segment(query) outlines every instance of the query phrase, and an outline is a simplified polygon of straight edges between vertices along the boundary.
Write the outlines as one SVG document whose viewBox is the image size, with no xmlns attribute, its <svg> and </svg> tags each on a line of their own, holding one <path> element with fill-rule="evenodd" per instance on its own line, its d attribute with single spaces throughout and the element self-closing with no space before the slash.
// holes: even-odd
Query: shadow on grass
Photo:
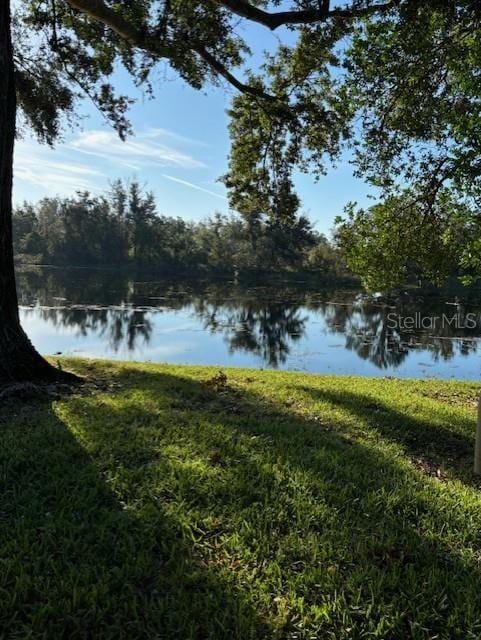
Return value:
<svg viewBox="0 0 481 640">
<path fill-rule="evenodd" d="M 429 484 L 408 464 L 299 415 L 245 387 L 209 383 L 174 375 L 127 370 L 116 377 L 131 396 L 119 409 L 106 399 L 73 398 L 69 402 L 70 417 L 76 425 L 75 438 L 49 406 L 39 409 L 33 425 L 27 418 L 21 430 L 3 426 L 2 464 L 5 489 L 0 507 L 7 568 L 1 589 L 18 595 L 1 608 L 0 619 L 5 626 L 11 620 L 48 637 L 205 638 L 432 638 L 474 638 L 480 630 L 481 595 L 478 586 L 481 575 L 476 558 L 480 544 L 478 529 L 471 522 L 481 514 L 478 505 L 460 503 L 459 496 L 443 493 L 441 485 Z M 358 412 L 355 398 L 304 388 Z M 136 391 L 142 393 L 146 404 L 140 407 Z"/>
<path fill-rule="evenodd" d="M 409 413 L 396 410 L 382 402 L 369 396 L 347 391 L 337 391 L 299 386 L 296 388 L 311 396 L 314 401 L 324 401 L 339 407 L 360 418 L 362 422 L 368 424 L 370 429 L 375 431 L 383 438 L 400 444 L 408 456 L 432 473 L 439 468 L 448 469 L 451 475 L 470 485 L 479 486 L 479 480 L 473 476 L 472 469 L 474 450 L 474 420 L 467 419 L 449 427 L 439 423 L 435 410 L 430 421 L 413 417 Z M 465 435 L 471 431 L 472 436 Z"/>
<path fill-rule="evenodd" d="M 268 637 L 267 629 L 240 593 L 234 593 L 211 568 L 194 556 L 192 545 L 180 523 L 166 513 L 162 506 L 169 497 L 153 498 L 136 514 L 135 497 L 128 487 L 114 493 L 110 486 L 113 474 L 123 475 L 126 468 L 145 468 L 147 449 L 141 456 L 139 450 L 117 462 L 114 455 L 121 438 L 105 434 L 110 443 L 112 455 L 93 461 L 79 441 L 47 403 L 36 404 L 24 409 L 13 423 L 5 411 L 0 416 L 0 638 L 129 638 L 175 638 Z M 90 436 L 95 433 L 94 425 L 99 416 L 87 411 L 83 415 Z M 110 424 L 115 423 L 116 415 L 110 415 Z"/>
<path fill-rule="evenodd" d="M 259 565 L 272 563 L 281 573 L 286 591 L 290 588 L 302 595 L 305 608 L 334 599 L 324 622 L 312 625 L 312 633 L 332 632 L 336 638 L 364 637 L 365 633 L 379 634 L 383 637 L 425 637 L 438 633 L 440 638 L 465 638 L 469 629 L 478 634 L 481 599 L 474 586 L 481 576 L 476 557 L 480 550 L 479 529 L 472 524 L 481 517 L 479 503 L 468 502 L 444 489 L 441 483 L 426 484 L 426 477 L 406 462 L 386 455 L 379 447 L 363 444 L 342 431 L 331 431 L 246 388 L 213 385 L 169 374 L 141 372 L 138 389 L 151 392 L 153 401 L 164 395 L 159 405 L 182 427 L 184 437 L 201 450 L 221 451 L 225 467 L 224 478 L 210 485 L 203 502 L 224 518 L 226 508 L 241 514 L 249 523 L 243 543 L 249 554 L 258 554 Z M 302 625 L 294 623 L 299 614 L 294 605 L 282 633 L 303 634 Z M 439 425 L 435 433 L 425 436 L 437 444 L 437 453 L 445 452 L 438 438 L 453 436 L 446 427 Z M 253 542 L 249 530 L 254 527 L 269 539 L 268 546 Z M 202 478 L 189 480 L 194 495 L 202 492 Z M 298 561 L 311 570 L 297 574 Z M 265 571 L 266 588 L 273 588 Z M 133 382 L 128 373 L 124 378 L 127 385 Z M 457 447 L 461 442 L 453 435 Z M 415 424 L 420 433 L 423 425 Z"/>
</svg>

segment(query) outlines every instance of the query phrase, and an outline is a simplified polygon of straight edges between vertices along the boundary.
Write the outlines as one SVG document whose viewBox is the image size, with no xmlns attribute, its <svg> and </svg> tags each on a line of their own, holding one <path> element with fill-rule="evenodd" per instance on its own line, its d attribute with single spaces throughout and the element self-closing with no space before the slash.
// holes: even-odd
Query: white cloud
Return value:
<svg viewBox="0 0 481 640">
<path fill-rule="evenodd" d="M 192 156 L 162 142 L 162 139 L 170 136 L 180 142 L 181 137 L 161 129 L 150 129 L 145 132 L 133 137 L 129 137 L 125 142 L 121 141 L 115 132 L 95 130 L 81 133 L 77 138 L 68 145 L 69 148 L 83 153 L 100 157 L 114 163 L 138 170 L 143 166 L 150 165 L 158 165 L 164 167 L 174 167 L 186 169 L 205 168 L 205 164 Z"/>
<path fill-rule="evenodd" d="M 169 138 L 183 144 L 186 144 L 190 146 L 194 146 L 207 147 L 209 146 L 206 142 L 196 139 L 177 134 L 177 133 L 161 128 L 150 128 L 142 134 L 143 138 L 149 139 L 153 138 L 164 137 Z"/>
<path fill-rule="evenodd" d="M 16 147 L 14 169 L 14 178 L 35 186 L 41 187 L 50 194 L 70 195 L 77 190 L 84 190 L 97 191 L 96 179 L 106 177 L 102 172 L 88 165 L 68 160 L 61 161 L 59 153 L 52 149 L 26 143 L 20 143 Z"/>
<path fill-rule="evenodd" d="M 208 194 L 215 197 L 219 198 L 223 200 L 227 200 L 227 197 L 218 193 L 202 187 L 194 183 L 165 174 L 162 174 L 162 177 L 169 180 L 183 185 L 188 187 Z"/>
<path fill-rule="evenodd" d="M 180 171 L 204 170 L 206 166 L 203 162 L 189 153 L 193 147 L 202 147 L 202 142 L 183 137 L 173 132 L 158 128 L 150 128 L 122 143 L 114 131 L 93 130 L 81 132 L 65 143 L 60 143 L 53 150 L 30 139 L 18 141 L 15 152 L 14 174 L 16 199 L 35 198 L 45 195 L 71 196 L 75 191 L 86 190 L 96 193 L 106 188 L 109 180 L 120 175 L 125 175 L 127 171 L 152 175 L 155 170 L 171 168 Z M 165 177 L 170 180 L 207 193 L 218 198 L 225 199 L 224 196 L 192 183 L 170 176 Z"/>
</svg>

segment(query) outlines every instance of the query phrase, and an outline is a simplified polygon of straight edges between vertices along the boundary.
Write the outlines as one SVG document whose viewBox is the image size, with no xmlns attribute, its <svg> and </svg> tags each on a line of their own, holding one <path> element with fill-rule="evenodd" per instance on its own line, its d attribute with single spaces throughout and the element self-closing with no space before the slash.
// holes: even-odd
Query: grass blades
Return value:
<svg viewBox="0 0 481 640">
<path fill-rule="evenodd" d="M 481 639 L 481 497 L 471 473 L 476 405 L 480 386 L 472 383 L 329 377 L 277 372 L 149 365 L 63 360 L 61 366 L 106 383 L 99 388 L 87 388 L 62 400 L 29 403 L 0 410 L 0 638 L 107 638 L 258 639 L 262 638 L 391 639 Z"/>
</svg>

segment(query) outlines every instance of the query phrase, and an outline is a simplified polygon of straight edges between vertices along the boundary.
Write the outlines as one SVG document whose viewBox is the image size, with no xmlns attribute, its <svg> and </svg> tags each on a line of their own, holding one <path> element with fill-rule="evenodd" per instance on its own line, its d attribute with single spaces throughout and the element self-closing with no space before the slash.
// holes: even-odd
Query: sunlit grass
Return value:
<svg viewBox="0 0 481 640">
<path fill-rule="evenodd" d="M 62 365 L 106 383 L 58 401 L 30 404 L 0 411 L 0 638 L 330 638 L 334 639 L 377 638 L 481 638 L 481 496 L 471 474 L 476 397 L 481 387 L 471 383 L 349 378 L 225 369 L 225 376 L 210 368 L 115 364 L 64 360 Z"/>
</svg>

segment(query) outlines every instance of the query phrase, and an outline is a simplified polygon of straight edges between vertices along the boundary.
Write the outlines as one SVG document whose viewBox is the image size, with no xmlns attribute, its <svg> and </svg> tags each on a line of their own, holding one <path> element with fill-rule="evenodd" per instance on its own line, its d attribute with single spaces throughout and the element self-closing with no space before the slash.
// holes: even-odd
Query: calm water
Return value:
<svg viewBox="0 0 481 640">
<path fill-rule="evenodd" d="M 306 289 L 302 284 L 279 287 L 242 287 L 234 283 L 187 285 L 164 281 L 136 281 L 109 272 L 41 268 L 18 274 L 22 322 L 34 344 L 42 353 L 179 363 L 275 368 L 338 374 L 475 379 L 481 378 L 481 296 L 479 290 L 456 298 L 452 295 L 402 295 L 395 299 L 364 296 L 361 291 L 345 288 Z"/>
</svg>

